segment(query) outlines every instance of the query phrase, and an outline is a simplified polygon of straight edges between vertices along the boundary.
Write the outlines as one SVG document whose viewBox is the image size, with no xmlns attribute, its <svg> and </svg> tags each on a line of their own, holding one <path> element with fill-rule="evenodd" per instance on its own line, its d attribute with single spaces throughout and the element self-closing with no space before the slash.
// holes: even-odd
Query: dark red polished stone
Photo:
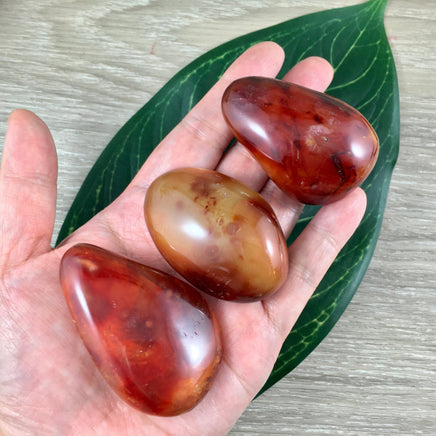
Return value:
<svg viewBox="0 0 436 436">
<path fill-rule="evenodd" d="M 234 81 L 223 94 L 222 105 L 223 113 L 235 136 L 255 157 L 272 180 L 286 193 L 304 203 L 311 204 L 324 204 L 340 199 L 350 190 L 360 185 L 374 167 L 378 155 L 379 145 L 377 135 L 369 123 L 358 111 L 342 101 L 322 93 L 280 80 L 260 77 L 247 77 Z"/>
<path fill-rule="evenodd" d="M 60 268 L 60 278 L 65 297 L 74 321 L 82 339 L 97 366 L 108 383 L 124 401 L 143 412 L 166 416 L 177 415 L 194 407 L 207 392 L 220 361 L 221 351 L 219 331 L 215 319 L 200 293 L 189 285 L 175 278 L 92 245 L 82 244 L 70 248 L 63 257 Z"/>
</svg>

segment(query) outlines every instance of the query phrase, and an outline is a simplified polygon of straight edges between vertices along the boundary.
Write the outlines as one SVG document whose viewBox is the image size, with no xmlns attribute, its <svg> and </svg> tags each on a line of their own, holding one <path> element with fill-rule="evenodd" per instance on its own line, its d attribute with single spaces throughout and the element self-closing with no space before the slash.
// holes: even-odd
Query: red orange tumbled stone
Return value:
<svg viewBox="0 0 436 436">
<path fill-rule="evenodd" d="M 69 249 L 62 258 L 60 269 L 61 283 L 68 306 L 83 341 L 104 378 L 117 394 L 130 405 L 144 412 L 165 416 L 177 415 L 194 407 L 202 398 L 208 390 L 221 358 L 220 334 L 215 319 L 202 296 L 191 286 L 175 278 L 92 245 L 80 244 Z"/>
<path fill-rule="evenodd" d="M 152 238 L 163 256 L 176 271 L 199 289 L 221 299 L 241 301 L 252 301 L 270 295 L 279 288 L 287 276 L 288 270 L 288 253 L 285 239 L 273 210 L 260 194 L 244 185 L 235 179 L 211 170 L 195 168 L 182 168 L 163 174 L 154 181 L 147 192 L 145 203 L 145 217 Z"/>
<path fill-rule="evenodd" d="M 260 77 L 245 77 L 232 82 L 223 94 L 222 107 L 224 116 L 235 136 L 256 158 L 270 178 L 285 192 L 301 202 L 309 204 L 325 204 L 342 198 L 347 192 L 361 184 L 374 167 L 378 155 L 379 145 L 377 135 L 367 120 L 355 109 L 344 102 L 325 94 L 287 82 L 275 79 Z"/>
</svg>

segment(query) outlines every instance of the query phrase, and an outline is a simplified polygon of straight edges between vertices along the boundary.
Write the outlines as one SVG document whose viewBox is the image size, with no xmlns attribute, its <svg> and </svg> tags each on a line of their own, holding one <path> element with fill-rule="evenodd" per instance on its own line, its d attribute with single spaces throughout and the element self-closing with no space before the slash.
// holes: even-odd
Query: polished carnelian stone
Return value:
<svg viewBox="0 0 436 436">
<path fill-rule="evenodd" d="M 221 299 L 240 301 L 250 301 L 257 300 L 273 293 L 283 284 L 288 272 L 288 254 L 286 241 L 273 210 L 261 195 L 235 179 L 215 171 L 196 168 L 181 168 L 163 174 L 154 181 L 148 190 L 144 206 L 146 221 L 151 235 L 157 247 L 163 256 L 177 272 L 199 289 Z"/>
<path fill-rule="evenodd" d="M 60 278 L 65 297 L 74 321 L 82 339 L 102 375 L 117 394 L 130 405 L 146 413 L 168 416 L 180 414 L 194 407 L 208 391 L 214 374 L 220 361 L 221 351 L 219 331 L 215 319 L 200 293 L 189 285 L 175 278 L 92 245 L 80 244 L 69 249 L 62 258 L 60 269 Z"/>
<path fill-rule="evenodd" d="M 232 82 L 223 94 L 222 107 L 224 116 L 235 136 L 253 155 L 273 181 L 285 192 L 301 202 L 309 204 L 325 204 L 340 199 L 349 191 L 362 183 L 374 166 L 378 155 L 379 145 L 377 135 L 369 123 L 358 111 L 347 104 L 326 94 L 280 80 L 260 77 L 245 77 Z"/>
</svg>

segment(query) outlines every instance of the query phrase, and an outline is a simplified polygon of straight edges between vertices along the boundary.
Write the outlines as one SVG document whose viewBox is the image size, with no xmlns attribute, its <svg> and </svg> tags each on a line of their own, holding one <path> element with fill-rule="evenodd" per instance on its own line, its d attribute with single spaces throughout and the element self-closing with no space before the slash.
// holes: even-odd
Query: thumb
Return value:
<svg viewBox="0 0 436 436">
<path fill-rule="evenodd" d="M 49 250 L 54 224 L 56 204 L 57 164 L 57 157 L 53 139 L 46 125 L 34 114 L 25 110 L 16 110 L 10 115 L 5 141 L 0 171 L 0 269 L 14 266 L 35 255 L 41 254 Z"/>
</svg>

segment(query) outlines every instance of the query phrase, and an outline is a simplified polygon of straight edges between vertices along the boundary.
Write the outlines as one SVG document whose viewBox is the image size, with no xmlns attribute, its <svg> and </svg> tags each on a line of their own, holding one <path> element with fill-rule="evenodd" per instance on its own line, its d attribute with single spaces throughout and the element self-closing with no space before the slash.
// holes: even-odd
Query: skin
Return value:
<svg viewBox="0 0 436 436">
<path fill-rule="evenodd" d="M 338 202 L 323 207 L 291 247 L 289 276 L 283 287 L 274 295 L 260 302 L 241 304 L 209 299 L 211 308 L 216 314 L 222 331 L 223 345 L 223 360 L 212 387 L 201 403 L 191 411 L 177 417 L 165 418 L 145 415 L 129 407 L 112 392 L 98 372 L 84 347 L 72 322 L 64 300 L 58 277 L 59 262 L 66 249 L 77 242 L 89 242 L 168 272 L 168 267 L 153 244 L 144 223 L 143 202 L 147 188 L 158 175 L 177 167 L 194 166 L 215 169 L 234 177 L 260 192 L 274 209 L 285 234 L 289 234 L 303 206 L 281 193 L 239 143 L 223 156 L 231 134 L 221 114 L 220 99 L 226 86 L 237 78 L 249 75 L 276 76 L 283 62 L 283 49 L 271 42 L 264 42 L 249 49 L 232 65 L 223 77 L 156 149 L 122 195 L 54 250 L 50 245 L 55 217 L 57 162 L 55 147 L 48 128 L 35 114 L 19 109 L 10 115 L 0 173 L 0 381 L 0 433 L 7 435 L 120 435 L 222 435 L 229 431 L 267 379 L 284 340 L 313 292 L 339 251 L 355 230 L 364 213 L 367 198 L 361 189 L 357 189 Z M 324 59 L 308 58 L 293 68 L 285 79 L 323 92 L 332 79 L 332 68 Z"/>
</svg>

